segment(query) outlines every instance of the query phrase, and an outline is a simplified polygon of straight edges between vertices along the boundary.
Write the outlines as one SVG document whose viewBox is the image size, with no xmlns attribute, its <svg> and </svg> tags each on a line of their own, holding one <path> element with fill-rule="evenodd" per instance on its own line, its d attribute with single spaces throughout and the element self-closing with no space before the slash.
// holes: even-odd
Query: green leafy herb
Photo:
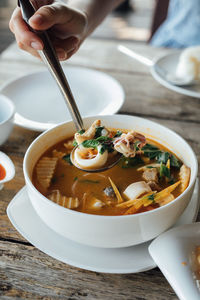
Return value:
<svg viewBox="0 0 200 300">
<path fill-rule="evenodd" d="M 144 156 L 149 157 L 151 159 L 152 159 L 156 158 L 159 153 L 161 153 L 161 150 L 157 147 L 151 144 L 146 144 L 143 148 L 142 146 L 142 150 L 144 154 Z"/>
<path fill-rule="evenodd" d="M 76 140 L 73 141 L 73 145 L 74 147 L 78 146 L 78 144 Z"/>
<path fill-rule="evenodd" d="M 92 139 L 90 140 L 86 140 L 82 142 L 83 147 L 88 148 L 95 148 L 93 149 L 97 148 L 97 146 L 101 143 L 99 141 Z"/>
<path fill-rule="evenodd" d="M 157 163 L 162 163 L 166 164 L 170 156 L 171 155 L 167 152 L 162 152 L 158 154 L 156 158 L 156 160 L 159 162 Z"/>
<path fill-rule="evenodd" d="M 182 164 L 180 160 L 177 159 L 175 155 L 171 154 L 170 157 L 170 164 L 171 166 L 176 168 L 180 168 Z"/>
<path fill-rule="evenodd" d="M 161 161 L 160 170 L 160 177 L 162 178 L 164 176 L 168 178 L 171 178 L 170 172 L 170 168 L 169 170 Z"/>
<path fill-rule="evenodd" d="M 172 176 L 171 179 L 167 182 L 171 185 L 174 184 L 176 182 L 174 178 Z"/>
<path fill-rule="evenodd" d="M 85 131 L 86 130 L 82 129 L 77 132 L 82 135 Z"/>
<path fill-rule="evenodd" d="M 120 137 L 122 135 L 122 131 L 120 131 L 118 130 L 114 136 L 114 139 L 116 137 Z"/>
<path fill-rule="evenodd" d="M 103 154 L 105 151 L 106 149 L 108 152 L 112 152 L 113 150 L 113 146 L 112 139 L 106 136 L 101 136 L 96 139 L 88 140 L 85 141 L 81 144 L 86 148 L 92 148 L 96 149 L 97 147 L 97 146 L 101 145 L 102 146 L 100 152 L 100 154 Z"/>
<path fill-rule="evenodd" d="M 121 168 L 129 168 L 134 167 L 139 165 L 144 164 L 144 162 L 139 155 L 136 155 L 136 156 L 132 158 L 128 158 L 124 157 L 120 160 L 119 164 Z"/>
<path fill-rule="evenodd" d="M 77 181 L 78 179 L 77 175 L 76 178 L 75 176 L 73 181 Z"/>
<path fill-rule="evenodd" d="M 153 201 L 151 202 L 155 202 L 154 194 L 152 194 L 148 196 L 147 199 Z"/>
<path fill-rule="evenodd" d="M 96 128 L 94 139 L 95 137 L 95 139 L 101 136 L 101 133 L 104 128 L 104 126 L 99 126 L 97 127 Z"/>
<path fill-rule="evenodd" d="M 166 164 L 169 158 L 170 160 L 170 166 L 173 167 L 179 168 L 181 167 L 181 163 L 179 159 L 176 158 L 176 156 L 168 152 L 160 150 L 159 148 L 151 144 L 146 144 L 142 149 L 144 156 L 146 156 L 150 158 L 151 159 L 155 159 L 160 163 Z"/>
<path fill-rule="evenodd" d="M 97 184 L 101 182 L 97 180 L 93 180 L 85 179 L 84 180 L 80 180 L 80 182 L 90 184 Z"/>
<path fill-rule="evenodd" d="M 72 165 L 71 159 L 70 158 L 70 154 L 68 154 L 62 157 L 62 159 L 66 161 L 68 164 Z"/>
<path fill-rule="evenodd" d="M 103 142 L 107 141 L 111 141 L 113 140 L 109 137 L 105 136 L 101 136 L 96 139 L 96 140 L 100 142 L 100 143 Z"/>
</svg>

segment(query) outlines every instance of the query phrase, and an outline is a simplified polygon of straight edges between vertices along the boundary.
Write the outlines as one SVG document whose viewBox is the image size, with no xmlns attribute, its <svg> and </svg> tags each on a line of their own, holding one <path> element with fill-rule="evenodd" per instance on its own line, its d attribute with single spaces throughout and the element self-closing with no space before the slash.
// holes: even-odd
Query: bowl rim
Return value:
<svg viewBox="0 0 200 300">
<path fill-rule="evenodd" d="M 0 94 L 0 99 L 4 99 L 3 100 L 6 104 L 7 106 L 7 103 L 11 110 L 11 112 L 10 112 L 8 117 L 2 121 L 0 121 L 0 126 L 4 124 L 12 119 L 15 113 L 15 106 L 13 102 L 6 96 L 2 94 Z"/>
<path fill-rule="evenodd" d="M 101 119 L 108 117 L 114 116 L 127 117 L 132 117 L 136 119 L 142 120 L 146 120 L 152 123 L 159 125 L 161 129 L 166 129 L 172 134 L 176 136 L 184 143 L 189 147 L 193 155 L 195 164 L 193 165 L 194 170 L 194 174 L 193 178 L 184 192 L 179 195 L 179 196 L 169 203 L 165 205 L 149 211 L 136 214 L 124 215 L 112 216 L 98 215 L 85 213 L 69 209 L 61 206 L 45 197 L 44 195 L 39 192 L 33 184 L 28 174 L 26 163 L 31 149 L 37 141 L 49 132 L 54 130 L 59 127 L 63 126 L 64 124 L 73 123 L 72 121 L 63 122 L 48 130 L 39 135 L 29 146 L 25 154 L 23 162 L 23 171 L 25 179 L 26 185 L 28 184 L 31 189 L 35 192 L 39 194 L 45 202 L 55 207 L 55 209 L 67 214 L 73 214 L 82 218 L 99 219 L 112 219 L 112 220 L 120 218 L 120 219 L 137 218 L 144 215 L 153 214 L 166 208 L 172 205 L 176 202 L 180 200 L 187 192 L 189 192 L 194 185 L 195 184 L 198 172 L 198 163 L 197 158 L 192 148 L 187 141 L 174 131 L 165 126 L 160 124 L 157 122 L 150 120 L 146 118 L 142 118 L 137 116 L 133 116 L 124 114 L 116 114 L 114 115 L 96 116 L 92 116 L 83 118 L 83 120 L 88 120 L 94 118 Z"/>
</svg>

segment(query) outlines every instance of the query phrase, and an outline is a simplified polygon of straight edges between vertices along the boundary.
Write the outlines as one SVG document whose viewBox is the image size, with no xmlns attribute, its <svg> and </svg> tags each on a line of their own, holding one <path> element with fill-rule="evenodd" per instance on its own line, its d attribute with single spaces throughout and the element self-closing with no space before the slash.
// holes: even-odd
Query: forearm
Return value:
<svg viewBox="0 0 200 300">
<path fill-rule="evenodd" d="M 88 22 L 87 29 L 85 33 L 85 38 L 90 34 L 91 34 L 96 27 L 100 24 L 111 11 L 124 1 L 125 0 L 64 0 L 65 4 L 66 3 L 72 8 L 78 9 L 87 15 Z"/>
</svg>

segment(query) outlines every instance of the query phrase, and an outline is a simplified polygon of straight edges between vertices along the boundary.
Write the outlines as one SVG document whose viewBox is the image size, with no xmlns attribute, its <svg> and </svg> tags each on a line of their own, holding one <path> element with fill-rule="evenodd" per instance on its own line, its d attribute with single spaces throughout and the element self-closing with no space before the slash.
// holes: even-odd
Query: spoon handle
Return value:
<svg viewBox="0 0 200 300">
<path fill-rule="evenodd" d="M 126 54 L 126 55 L 131 57 L 143 64 L 149 67 L 152 67 L 154 63 L 154 62 L 146 57 L 143 56 L 137 53 L 122 45 L 118 45 L 118 50 L 123 53 Z"/>
<path fill-rule="evenodd" d="M 46 31 L 34 31 L 40 38 L 43 42 L 44 46 L 43 50 L 38 51 L 42 60 L 47 66 L 50 72 L 54 78 L 65 100 L 67 106 L 77 130 L 83 129 L 83 121 L 77 106 L 71 90 L 68 82 L 61 65 L 58 59 L 55 51 L 48 34 Z M 25 0 L 18 0 L 18 4 L 21 8 L 23 18 L 28 25 L 29 18 L 33 15 L 35 11 L 33 7 L 29 1 Z M 34 30 L 30 28 L 32 31 Z"/>
</svg>

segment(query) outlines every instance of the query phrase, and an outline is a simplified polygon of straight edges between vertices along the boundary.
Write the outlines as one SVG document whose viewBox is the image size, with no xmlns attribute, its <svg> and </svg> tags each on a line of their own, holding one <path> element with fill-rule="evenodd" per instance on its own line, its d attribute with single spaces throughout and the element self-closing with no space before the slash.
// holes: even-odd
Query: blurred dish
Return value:
<svg viewBox="0 0 200 300">
<path fill-rule="evenodd" d="M 0 191 L 3 187 L 3 184 L 6 182 L 11 180 L 15 175 L 15 168 L 13 163 L 9 157 L 4 153 L 0 151 Z"/>
<path fill-rule="evenodd" d="M 176 50 L 170 53 L 157 57 L 152 60 L 146 57 L 141 55 L 130 49 L 122 45 L 118 45 L 118 50 L 123 53 L 141 63 L 149 68 L 152 75 L 159 83 L 167 88 L 176 92 L 182 94 L 198 98 L 200 98 L 200 84 L 198 84 L 198 81 L 191 80 L 191 78 L 183 78 L 177 73 L 177 69 L 179 61 L 180 56 L 183 52 L 179 50 Z"/>
<path fill-rule="evenodd" d="M 45 224 L 36 213 L 29 199 L 26 188 L 24 186 L 13 199 L 8 206 L 7 211 L 8 216 L 13 225 L 21 234 L 25 238 L 32 244 L 43 252 L 52 257 L 70 265 L 80 268 L 96 272 L 115 273 L 123 274 L 128 273 L 134 273 L 146 271 L 155 268 L 156 264 L 152 259 L 148 252 L 149 242 L 130 247 L 112 249 L 108 248 L 106 249 L 87 246 L 74 242 L 56 233 Z M 193 196 L 188 206 L 177 222 L 174 226 L 193 222 L 196 218 L 199 206 L 198 205 L 198 186 L 196 184 Z"/>
<path fill-rule="evenodd" d="M 0 145 L 1 145 L 6 141 L 10 134 L 13 128 L 13 124 L 14 112 L 15 110 L 14 105 L 11 100 L 9 100 L 6 96 L 2 95 L 0 95 Z"/>
<path fill-rule="evenodd" d="M 42 72 L 32 73 L 24 76 L 7 83 L 1 90 L 1 92 L 13 101 L 16 107 L 16 112 L 14 122 L 18 125 L 32 130 L 41 131 L 49 129 L 62 122 L 71 120 L 70 115 L 60 92 L 56 84 L 48 71 L 40 71 Z M 90 69 L 78 67 L 64 66 L 63 68 L 68 79 L 79 109 L 82 116 L 100 115 L 113 114 L 117 112 L 123 104 L 125 96 L 122 86 L 113 78 L 105 73 Z"/>
<path fill-rule="evenodd" d="M 171 74 L 172 79 L 174 74 L 174 79 L 175 77 L 178 63 L 181 52 L 182 51 L 178 50 L 160 57 L 154 60 L 154 64 L 151 69 L 151 72 L 154 78 L 162 85 L 169 89 L 181 94 L 193 97 L 200 98 L 200 84 L 196 84 L 181 86 L 175 85 L 170 82 L 166 77 L 166 74 Z"/>
</svg>

